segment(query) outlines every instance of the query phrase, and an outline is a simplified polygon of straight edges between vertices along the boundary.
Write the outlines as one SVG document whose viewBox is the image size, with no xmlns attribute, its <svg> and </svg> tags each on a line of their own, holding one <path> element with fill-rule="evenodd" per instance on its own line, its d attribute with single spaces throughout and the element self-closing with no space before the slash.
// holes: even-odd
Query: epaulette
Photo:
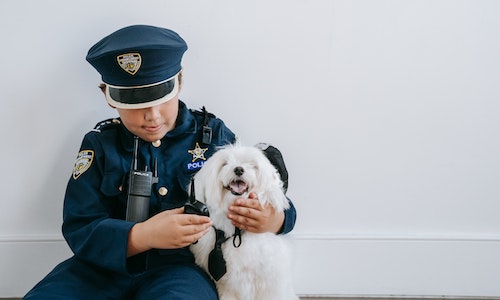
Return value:
<svg viewBox="0 0 500 300">
<path fill-rule="evenodd" d="M 190 109 L 191 112 L 199 116 L 204 116 L 202 117 L 208 116 L 210 118 L 216 118 L 216 116 L 212 113 L 208 112 L 204 106 L 201 109 L 201 110 Z"/>
<path fill-rule="evenodd" d="M 107 129 L 113 128 L 116 126 L 121 124 L 121 120 L 118 118 L 111 118 L 100 122 L 96 124 L 93 130 L 93 131 L 100 132 Z"/>
</svg>

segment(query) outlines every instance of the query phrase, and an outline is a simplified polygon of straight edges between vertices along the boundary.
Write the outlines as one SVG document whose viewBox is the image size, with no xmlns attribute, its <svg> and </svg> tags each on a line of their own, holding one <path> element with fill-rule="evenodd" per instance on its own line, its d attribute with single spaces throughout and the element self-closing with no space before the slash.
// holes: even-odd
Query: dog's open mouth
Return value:
<svg viewBox="0 0 500 300">
<path fill-rule="evenodd" d="M 248 189 L 248 187 L 247 183 L 241 180 L 237 179 L 237 180 L 232 181 L 229 185 L 225 187 L 228 190 L 234 195 L 242 196 Z"/>
</svg>

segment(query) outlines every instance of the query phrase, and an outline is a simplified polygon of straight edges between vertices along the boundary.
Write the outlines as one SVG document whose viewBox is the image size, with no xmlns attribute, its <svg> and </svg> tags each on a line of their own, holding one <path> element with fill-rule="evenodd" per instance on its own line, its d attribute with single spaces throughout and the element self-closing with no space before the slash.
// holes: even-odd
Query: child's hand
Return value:
<svg viewBox="0 0 500 300">
<path fill-rule="evenodd" d="M 283 225 L 284 219 L 284 211 L 276 211 L 272 206 L 268 205 L 262 207 L 255 193 L 250 193 L 249 198 L 238 198 L 229 208 L 229 212 L 228 217 L 236 227 L 256 233 L 269 232 L 278 233 Z"/>
<path fill-rule="evenodd" d="M 164 211 L 141 223 L 138 223 L 133 226 L 129 234 L 128 252 L 126 253 L 130 256 L 155 248 L 160 249 L 172 249 L 181 248 L 189 245 L 200 239 L 204 235 L 208 232 L 212 224 L 209 217 L 190 214 L 184 214 L 184 207 L 180 208 Z"/>
</svg>

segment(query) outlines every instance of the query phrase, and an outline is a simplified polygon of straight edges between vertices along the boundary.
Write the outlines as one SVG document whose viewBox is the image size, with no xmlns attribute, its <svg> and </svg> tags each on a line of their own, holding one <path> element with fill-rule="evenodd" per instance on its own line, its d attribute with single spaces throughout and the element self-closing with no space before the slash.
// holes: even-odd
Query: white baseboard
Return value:
<svg viewBox="0 0 500 300">
<path fill-rule="evenodd" d="M 499 236 L 483 235 L 457 236 L 443 235 L 408 235 L 404 236 L 386 235 L 299 235 L 291 235 L 295 251 L 294 271 L 296 292 L 303 297 L 340 297 L 337 295 L 355 295 L 359 297 L 416 297 L 422 299 L 436 297 L 491 297 L 500 296 L 500 240 Z M 60 235 L 53 236 L 30 236 L 0 237 L 0 297 L 21 297 L 57 264 L 72 254 Z"/>
<path fill-rule="evenodd" d="M 58 263 L 71 256 L 71 251 L 60 235 L 45 236 L 18 236 L 0 237 L 0 297 L 21 297 L 50 271 Z"/>
<path fill-rule="evenodd" d="M 296 253 L 295 274 L 297 291 L 302 295 L 324 296 L 328 295 L 387 296 L 393 295 L 408 296 L 421 296 L 494 297 L 500 296 L 500 237 L 496 235 L 425 235 L 421 234 L 401 235 L 384 234 L 382 235 L 294 235 Z"/>
</svg>

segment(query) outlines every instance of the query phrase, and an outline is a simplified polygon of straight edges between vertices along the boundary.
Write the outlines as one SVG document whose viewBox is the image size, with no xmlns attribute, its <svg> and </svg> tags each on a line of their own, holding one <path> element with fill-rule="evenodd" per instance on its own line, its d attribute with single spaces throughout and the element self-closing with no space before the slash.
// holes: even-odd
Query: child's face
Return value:
<svg viewBox="0 0 500 300">
<path fill-rule="evenodd" d="M 159 105 L 147 108 L 139 109 L 124 109 L 116 108 L 120 116 L 123 123 L 128 130 L 145 141 L 152 142 L 159 140 L 175 127 L 175 123 L 177 118 L 179 103 L 177 96 L 172 99 Z"/>
</svg>

